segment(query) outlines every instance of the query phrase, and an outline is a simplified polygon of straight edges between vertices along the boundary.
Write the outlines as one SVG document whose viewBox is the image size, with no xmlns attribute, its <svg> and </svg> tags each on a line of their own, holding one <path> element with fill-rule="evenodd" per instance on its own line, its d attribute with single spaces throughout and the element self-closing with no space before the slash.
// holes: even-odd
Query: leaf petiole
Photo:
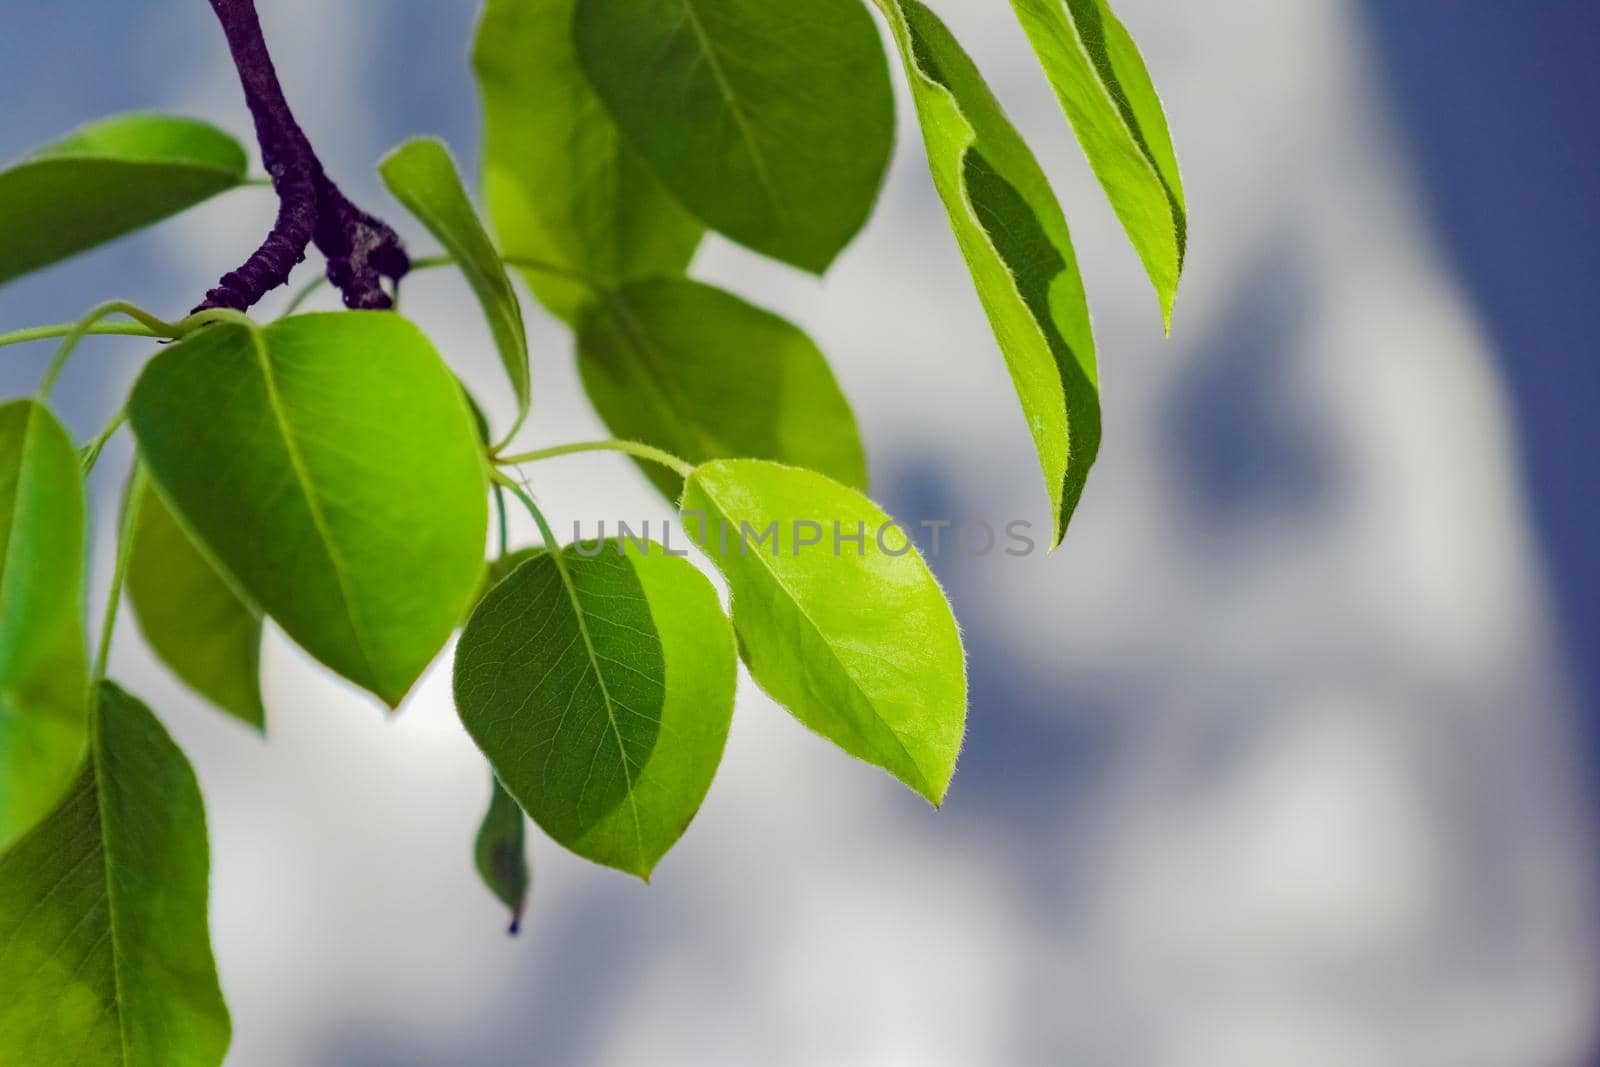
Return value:
<svg viewBox="0 0 1600 1067">
<path fill-rule="evenodd" d="M 141 459 L 136 458 L 124 501 L 117 546 L 116 564 L 102 622 L 98 650 L 90 680 L 91 690 L 105 677 L 117 613 L 131 558 L 135 532 L 148 474 Z"/>
<path fill-rule="evenodd" d="M 694 472 L 694 466 L 677 456 L 658 448 L 637 441 L 609 440 L 568 444 L 507 456 L 494 456 L 494 463 L 503 467 L 581 453 L 605 451 L 624 453 L 639 459 L 657 463 L 670 469 L 683 478 L 687 478 Z"/>
</svg>

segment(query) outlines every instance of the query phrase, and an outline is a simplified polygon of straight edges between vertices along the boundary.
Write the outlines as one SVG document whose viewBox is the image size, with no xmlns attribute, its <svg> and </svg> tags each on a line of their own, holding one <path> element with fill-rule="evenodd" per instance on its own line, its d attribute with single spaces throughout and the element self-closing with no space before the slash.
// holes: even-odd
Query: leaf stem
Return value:
<svg viewBox="0 0 1600 1067">
<path fill-rule="evenodd" d="M 123 505 L 115 568 L 103 618 L 98 650 L 91 679 L 91 690 L 105 677 L 121 594 L 130 563 L 135 530 L 148 476 L 142 461 L 136 457 Z"/>
<path fill-rule="evenodd" d="M 42 340 L 60 338 L 81 329 L 84 335 L 113 335 L 157 338 L 166 336 L 136 322 L 95 323 L 84 329 L 82 322 L 43 325 L 0 334 L 0 347 L 22 344 Z"/>
<path fill-rule="evenodd" d="M 667 451 L 639 442 L 612 439 L 608 440 L 567 444 L 508 456 L 496 455 L 493 462 L 503 467 L 581 453 L 607 451 L 623 453 L 667 467 L 686 479 L 693 473 L 694 465 Z"/>
<path fill-rule="evenodd" d="M 102 318 L 120 314 L 132 319 L 152 332 L 152 336 L 172 336 L 177 324 L 167 323 L 133 304 L 123 301 L 110 301 L 92 308 L 82 319 L 63 334 L 63 340 L 47 369 L 39 387 L 38 396 L 41 401 L 47 400 L 51 390 L 79 342 Z"/>
<path fill-rule="evenodd" d="M 117 431 L 127 421 L 127 410 L 123 407 L 80 451 L 82 465 L 85 475 L 93 469 L 105 445 Z"/>
<path fill-rule="evenodd" d="M 527 491 L 517 482 L 500 471 L 496 470 L 491 473 L 493 481 L 511 492 L 523 505 L 539 528 L 545 547 L 553 553 L 559 554 L 561 547 L 546 519 Z"/>
</svg>

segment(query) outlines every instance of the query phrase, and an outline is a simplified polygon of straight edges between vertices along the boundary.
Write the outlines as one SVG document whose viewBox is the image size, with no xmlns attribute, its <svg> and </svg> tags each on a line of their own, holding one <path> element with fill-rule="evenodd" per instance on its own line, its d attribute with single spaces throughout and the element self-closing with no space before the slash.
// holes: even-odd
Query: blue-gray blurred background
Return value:
<svg viewBox="0 0 1600 1067">
<path fill-rule="evenodd" d="M 1107 442 L 1067 546 L 1051 557 L 937 560 L 964 626 L 974 680 L 968 744 L 947 806 L 936 815 L 881 774 L 841 756 L 743 684 L 728 753 L 702 814 L 648 888 L 535 841 L 536 888 L 523 936 L 513 941 L 469 863 L 487 772 L 455 719 L 439 667 L 397 718 L 314 668 L 281 635 L 268 635 L 266 744 L 201 705 L 144 653 L 125 617 L 113 669 L 157 708 L 197 763 L 214 837 L 214 932 L 235 1026 L 233 1065 L 758 1064 L 1069 1064 L 1091 1067 L 1575 1067 L 1591 1063 L 1597 1023 L 1596 758 L 1600 751 L 1599 357 L 1591 324 L 1600 277 L 1600 8 L 1587 0 L 1239 0 L 1230 4 L 1119 0 L 1166 99 L 1192 208 L 1191 248 L 1172 341 L 1162 342 L 1157 305 L 1004 3 L 936 0 L 1037 149 L 1072 220 L 1101 342 Z M 823 283 L 712 240 L 695 271 L 791 316 L 827 350 L 864 426 L 877 496 L 901 519 L 1047 519 L 1024 423 L 923 167 L 921 141 L 903 99 L 900 146 L 875 219 Z M 403 136 L 434 132 L 473 162 L 481 133 L 467 60 L 474 0 L 269 0 L 262 11 L 290 97 L 340 183 L 381 213 L 402 214 L 379 190 L 371 164 Z M 200 0 L 7 0 L 0 22 L 0 157 L 13 157 L 91 117 L 132 108 L 194 113 L 245 135 L 247 118 L 212 15 Z M 112 295 L 176 316 L 254 245 L 273 213 L 267 192 L 246 189 L 129 241 L 0 289 L 0 329 L 70 319 Z M 604 457 L 539 468 L 534 486 L 561 520 L 666 516 L 634 468 Z M 491 348 L 464 285 L 438 274 L 408 285 L 408 309 L 483 394 L 497 384 Z M 599 434 L 575 381 L 568 337 L 531 310 L 538 398 L 528 445 Z M 57 395 L 83 437 L 114 411 L 147 347 L 99 339 L 76 360 Z M 98 468 L 99 582 L 106 580 L 112 502 L 129 455 L 124 437 Z M 0 393 L 31 391 L 48 352 L 7 350 Z"/>
</svg>

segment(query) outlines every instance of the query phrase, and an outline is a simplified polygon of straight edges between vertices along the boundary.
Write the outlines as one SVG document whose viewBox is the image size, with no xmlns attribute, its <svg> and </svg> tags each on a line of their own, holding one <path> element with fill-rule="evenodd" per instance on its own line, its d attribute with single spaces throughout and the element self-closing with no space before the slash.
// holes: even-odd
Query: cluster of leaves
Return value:
<svg viewBox="0 0 1600 1067">
<path fill-rule="evenodd" d="M 892 150 L 895 98 L 881 37 L 861 0 L 488 0 L 474 57 L 487 123 L 482 189 L 496 241 L 481 222 L 444 145 L 410 141 L 381 162 L 383 181 L 435 239 L 472 286 L 505 369 L 516 415 L 497 435 L 419 327 L 390 311 L 289 314 L 266 323 L 220 308 L 169 323 L 123 303 L 101 306 L 79 323 L 0 334 L 0 343 L 64 338 L 39 394 L 0 407 L 0 872 L 0 1060 L 112 1063 L 217 1063 L 230 1034 L 207 935 L 208 849 L 201 796 L 188 763 L 146 706 L 104 678 L 111 631 L 123 586 L 151 648 L 187 684 L 245 723 L 265 728 L 257 671 L 267 618 L 322 664 L 396 708 L 459 626 L 453 685 L 461 719 L 493 768 L 493 796 L 475 848 L 483 879 L 517 915 L 529 885 L 522 812 L 565 848 L 645 878 L 691 822 L 714 778 L 733 709 L 737 663 L 807 726 L 940 804 L 954 771 L 967 709 L 964 654 L 949 604 L 917 550 L 869 536 L 843 552 L 802 550 L 794 519 L 878 531 L 889 519 L 866 495 L 866 463 L 849 407 L 819 349 L 794 324 L 685 274 L 706 230 L 808 271 L 823 272 L 869 217 Z M 918 0 L 875 0 L 901 57 L 936 185 L 1013 379 L 1038 452 L 1061 539 L 1100 438 L 1096 364 L 1087 308 L 1066 222 L 1037 162 L 950 31 Z M 0 173 L 0 282 L 55 262 L 248 182 L 244 150 L 226 134 L 190 120 L 136 115 L 97 122 Z M 1132 41 L 1101 0 L 1013 0 L 1013 5 L 1169 316 L 1183 256 L 1186 214 L 1161 105 Z M 642 463 L 731 589 L 732 622 L 707 577 L 684 556 L 642 541 L 560 545 L 519 476 L 521 464 L 593 448 L 621 451 Z M 584 388 L 618 440 L 511 451 L 534 397 L 522 309 L 508 269 L 574 333 Z M 98 332 L 166 339 L 107 428 L 80 449 L 48 408 L 50 386 L 77 342 Z M 86 631 L 87 470 L 125 419 L 137 440 L 112 588 L 93 661 Z M 504 512 L 509 496 L 529 509 L 544 543 L 485 560 L 492 502 Z"/>
</svg>

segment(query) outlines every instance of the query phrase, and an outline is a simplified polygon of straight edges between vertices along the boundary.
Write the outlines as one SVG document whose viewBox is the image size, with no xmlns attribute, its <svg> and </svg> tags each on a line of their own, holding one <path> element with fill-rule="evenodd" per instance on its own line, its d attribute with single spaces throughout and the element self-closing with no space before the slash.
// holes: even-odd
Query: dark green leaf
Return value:
<svg viewBox="0 0 1600 1067">
<path fill-rule="evenodd" d="M 88 676 L 83 613 L 86 547 L 85 492 L 78 456 L 68 435 L 47 409 L 31 399 L 0 404 L 0 850 L 45 817 L 71 783 L 84 749 Z"/>
<path fill-rule="evenodd" d="M 572 31 L 575 0 L 489 0 L 477 35 L 473 58 L 485 110 L 483 188 L 488 211 L 507 257 L 533 259 L 606 288 L 640 277 L 678 274 L 687 267 L 705 228 L 677 203 L 623 140 L 578 65 Z M 592 295 L 584 283 L 549 271 L 523 270 L 523 278 L 551 312 L 572 323 Z"/>
<path fill-rule="evenodd" d="M 868 498 L 813 472 L 756 460 L 715 461 L 698 468 L 687 481 L 683 505 L 685 522 L 723 572 L 732 591 L 734 622 L 753 678 L 799 720 L 855 756 L 887 770 L 937 806 L 945 795 L 962 741 L 966 714 L 965 660 L 956 622 L 940 587 L 913 545 Z"/>
<path fill-rule="evenodd" d="M 445 145 L 435 139 L 419 138 L 402 145 L 382 161 L 380 171 L 391 192 L 421 221 L 458 264 L 482 306 L 504 366 L 513 385 L 518 403 L 518 425 L 527 412 L 531 395 L 528 348 L 519 301 L 493 243 L 482 228 Z"/>
<path fill-rule="evenodd" d="M 263 624 L 261 614 L 233 588 L 229 580 L 181 527 L 158 492 L 147 489 L 140 503 L 126 583 L 130 601 L 151 649 L 187 684 L 227 712 L 259 730 L 264 729 L 264 714 L 259 685 L 259 666 Z"/>
<path fill-rule="evenodd" d="M 1101 430 L 1095 350 L 1087 305 L 1066 221 L 1041 169 L 971 61 L 942 22 L 917 0 L 876 0 L 890 22 L 901 51 L 921 121 L 932 175 L 1017 389 L 1047 483 L 1055 520 L 1054 543 L 1063 537 L 1099 448 Z"/>
<path fill-rule="evenodd" d="M 1185 252 L 1187 221 L 1181 179 L 1164 112 L 1149 74 L 1134 41 L 1103 0 L 1011 0 L 1021 22 L 1097 176 L 1157 290 L 1165 324 L 1168 330 Z"/>
<path fill-rule="evenodd" d="M 231 324 L 209 326 L 156 356 L 136 383 L 128 410 L 142 453 L 163 496 L 238 589 L 321 662 L 396 707 L 465 613 L 481 582 L 487 523 L 487 477 L 472 417 L 460 387 L 423 335 L 408 321 L 388 312 L 345 312 L 292 317 L 258 331 Z"/>
<path fill-rule="evenodd" d="M 866 488 L 866 465 L 854 418 L 822 353 L 803 332 L 785 320 L 721 290 L 686 279 L 658 279 L 631 284 L 592 309 L 584 321 L 578 346 L 583 382 L 598 411 L 616 436 L 655 445 L 694 463 L 720 458 L 765 458 L 814 469 L 855 488 Z M 678 499 L 683 479 L 650 463 L 642 467 L 670 499 Z"/>
<path fill-rule="evenodd" d="M 211 126 L 194 120 L 153 115 L 123 115 L 94 122 L 0 172 L 0 284 L 166 218 L 239 184 L 245 176 L 246 154 L 235 140 Z"/>
<path fill-rule="evenodd" d="M 732 710 L 736 659 L 731 632 L 711 584 L 688 562 L 651 545 L 648 554 L 610 541 L 533 555 L 488 593 L 463 632 L 455 662 L 455 698 L 463 721 L 509 792 L 553 839 L 582 856 L 645 878 L 687 827 L 708 789 L 723 750 Z"/>
<path fill-rule="evenodd" d="M 98 1067 L 209 1067 L 221 1063 L 230 1039 L 230 1019 L 219 987 L 207 926 L 209 855 L 202 797 L 189 763 L 147 708 L 112 684 L 101 683 L 93 723 L 93 745 L 76 783 L 56 810 L 0 860 L 0 1063 L 23 1065 L 68 1063 Z"/>
<path fill-rule="evenodd" d="M 755 250 L 820 274 L 867 221 L 892 149 L 894 130 L 893 96 L 879 36 L 858 0 L 630 0 L 624 13 L 614 0 L 578 0 L 575 25 L 578 55 L 598 93 L 624 134 L 678 198 L 711 227 Z"/>
<path fill-rule="evenodd" d="M 509 933 L 517 934 L 531 879 L 526 852 L 524 813 L 491 774 L 492 791 L 489 805 L 475 841 L 475 865 L 486 887 L 511 911 Z"/>
</svg>

